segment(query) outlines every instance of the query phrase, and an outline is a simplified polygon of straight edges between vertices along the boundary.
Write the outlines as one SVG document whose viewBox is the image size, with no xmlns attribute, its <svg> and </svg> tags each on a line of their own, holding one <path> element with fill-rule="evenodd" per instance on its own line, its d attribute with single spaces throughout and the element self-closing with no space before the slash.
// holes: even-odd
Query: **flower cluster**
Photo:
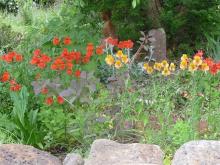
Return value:
<svg viewBox="0 0 220 165">
<path fill-rule="evenodd" d="M 5 83 L 9 83 L 10 85 L 10 90 L 13 91 L 19 91 L 20 90 L 22 86 L 19 84 L 13 79 L 11 79 L 11 76 L 9 72 L 7 71 L 5 71 L 0 77 L 0 82 Z"/>
<path fill-rule="evenodd" d="M 155 62 L 153 66 L 151 66 L 147 63 L 144 63 L 143 68 L 148 74 L 152 74 L 155 71 L 161 72 L 163 74 L 161 75 L 167 76 L 171 75 L 171 73 L 175 71 L 176 67 L 174 63 L 170 63 L 170 64 L 165 60 L 164 59 L 161 63 L 157 62 Z"/>
<path fill-rule="evenodd" d="M 39 49 L 35 50 L 33 54 L 34 54 L 30 62 L 31 65 L 36 65 L 38 68 L 43 69 L 44 69 L 51 60 L 51 59 L 48 55 L 41 53 L 41 51 L 42 50 Z"/>
<path fill-rule="evenodd" d="M 12 91 L 18 91 L 20 90 L 22 86 L 15 81 L 12 77 L 12 76 L 9 71 L 3 71 L 2 75 L 1 73 L 0 76 L 0 82 L 3 83 L 8 84 L 10 85 L 9 89 Z M 23 57 L 22 55 L 17 53 L 18 52 L 10 52 L 6 54 L 5 54 L 0 57 L 0 61 L 1 60 L 7 64 L 15 63 L 17 62 L 19 63 L 23 61 Z"/>
<path fill-rule="evenodd" d="M 9 52 L 8 54 L 2 55 L 0 59 L 8 63 L 17 62 L 21 62 L 23 60 L 23 56 L 15 52 Z"/>
<path fill-rule="evenodd" d="M 181 58 L 180 67 L 180 69 L 184 70 L 188 69 L 190 72 L 194 72 L 198 70 L 204 71 L 205 72 L 210 71 L 210 73 L 214 75 L 217 74 L 220 69 L 220 62 L 216 63 L 210 58 L 203 58 L 203 53 L 202 51 L 198 51 L 193 57 L 194 58 L 189 58 L 187 54 L 183 54 Z"/>
<path fill-rule="evenodd" d="M 104 51 L 102 46 L 95 47 L 92 43 L 88 43 L 86 47 L 86 50 L 85 55 L 78 51 L 72 50 L 71 51 L 64 47 L 61 52 L 57 57 L 57 55 L 52 57 L 46 55 L 42 53 L 40 49 L 35 50 L 32 58 L 30 62 L 32 65 L 36 65 L 38 67 L 42 69 L 45 69 L 47 66 L 47 71 L 51 71 L 57 73 L 58 76 L 62 76 L 64 72 L 65 73 L 70 76 L 75 76 L 76 78 L 80 78 L 81 74 L 81 69 L 84 67 L 82 66 L 88 64 L 91 60 L 95 52 L 98 55 L 102 55 Z M 40 92 L 45 98 L 45 102 L 47 105 L 51 105 L 54 103 L 55 97 L 56 96 L 57 103 L 59 104 L 63 104 L 64 102 L 64 97 L 60 96 L 56 93 L 55 96 L 53 90 L 48 90 L 47 86 L 41 86 L 40 84 L 41 92 Z M 61 43 L 61 41 L 58 37 L 54 37 L 52 41 L 53 45 L 55 46 L 59 46 L 62 48 L 63 45 L 69 45 L 73 42 L 72 41 L 70 37 L 65 37 Z M 39 81 L 43 80 L 42 76 L 38 73 L 35 77 L 37 81 Z M 43 67 L 39 67 L 40 66 L 45 66 Z"/>
<path fill-rule="evenodd" d="M 70 45 L 72 42 L 71 38 L 68 36 L 63 39 L 63 44 L 66 45 Z M 53 45 L 56 46 L 60 45 L 60 43 L 61 43 L 59 38 L 58 37 L 54 37 L 52 41 Z"/>
<path fill-rule="evenodd" d="M 112 64 L 115 68 L 119 69 L 124 66 L 122 65 L 124 64 L 128 64 L 130 60 L 127 55 L 124 54 L 122 50 L 120 50 L 114 55 L 107 55 L 105 59 L 106 63 L 110 66 L 112 66 Z"/>
<path fill-rule="evenodd" d="M 49 105 L 50 106 L 54 103 L 54 99 L 51 95 L 51 97 L 47 97 L 45 100 L 45 104 Z M 58 96 L 57 95 L 56 100 L 58 104 L 63 104 L 64 102 L 64 98 L 62 96 Z"/>
</svg>

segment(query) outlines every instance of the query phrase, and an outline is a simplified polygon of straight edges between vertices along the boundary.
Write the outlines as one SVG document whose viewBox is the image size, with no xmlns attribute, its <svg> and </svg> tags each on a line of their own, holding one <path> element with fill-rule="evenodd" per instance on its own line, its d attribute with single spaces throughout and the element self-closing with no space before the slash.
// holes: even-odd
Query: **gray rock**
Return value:
<svg viewBox="0 0 220 165">
<path fill-rule="evenodd" d="M 69 154 L 68 154 L 64 160 L 63 165 L 84 165 L 84 161 L 80 155 L 73 153 Z"/>
<path fill-rule="evenodd" d="M 220 165 L 220 141 L 210 141 L 202 140 L 200 141 L 193 141 L 186 143 L 179 148 L 176 152 L 174 158 L 172 162 L 172 165 Z"/>
<path fill-rule="evenodd" d="M 0 165 L 60 165 L 62 164 L 59 159 L 46 152 L 42 151 L 39 150 L 31 146 L 16 144 L 1 144 L 0 147 Z"/>
<path fill-rule="evenodd" d="M 151 42 L 151 44 L 149 45 L 154 47 L 153 52 L 153 59 L 154 59 L 159 62 L 163 61 L 161 60 L 165 60 L 167 59 L 166 54 L 166 34 L 164 29 L 162 28 L 158 28 L 160 29 L 154 29 L 150 30 L 148 34 L 151 38 L 149 39 Z"/>
<path fill-rule="evenodd" d="M 90 153 L 88 158 L 85 162 L 85 165 L 161 165 L 163 164 L 163 160 L 164 154 L 161 150 L 159 146 L 154 145 L 142 144 L 135 143 L 131 144 L 122 144 L 109 140 L 104 139 L 100 139 L 93 142 Z"/>
</svg>

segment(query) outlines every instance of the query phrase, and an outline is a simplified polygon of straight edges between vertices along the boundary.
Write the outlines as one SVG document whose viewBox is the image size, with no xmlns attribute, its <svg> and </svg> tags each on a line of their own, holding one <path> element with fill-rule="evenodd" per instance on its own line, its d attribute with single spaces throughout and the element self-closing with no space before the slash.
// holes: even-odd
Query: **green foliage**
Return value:
<svg viewBox="0 0 220 165">
<path fill-rule="evenodd" d="M 26 87 L 23 87 L 21 91 L 18 93 L 11 93 L 11 98 L 14 104 L 14 109 L 13 107 L 11 122 L 15 125 L 15 129 L 14 127 L 13 130 L 15 133 L 21 140 L 23 144 L 29 144 L 35 146 L 41 147 L 42 149 L 42 132 L 39 130 L 37 120 L 38 111 L 36 110 L 28 110 L 27 105 L 28 107 L 28 99 L 29 95 Z"/>
<path fill-rule="evenodd" d="M 216 40 L 215 37 L 212 37 L 208 35 L 206 35 L 207 41 L 208 41 L 207 44 L 207 49 L 206 47 L 208 55 L 214 59 L 218 61 L 220 60 L 220 37 L 218 36 Z"/>
<path fill-rule="evenodd" d="M 220 11 L 218 7 L 220 3 L 218 0 L 209 1 L 207 0 L 196 0 L 192 1 L 178 0 L 165 0 L 163 3 L 163 9 L 161 15 L 161 20 L 166 32 L 167 32 L 168 39 L 170 46 L 174 51 L 178 49 L 179 44 L 188 44 L 189 46 L 194 48 L 198 46 L 202 48 L 201 44 L 204 44 L 206 41 L 205 37 L 205 33 L 211 34 L 215 34 L 219 32 L 220 22 Z"/>
<path fill-rule="evenodd" d="M 0 32 L 1 36 L 0 41 L 0 54 L 5 53 L 3 52 L 8 52 L 8 51 L 13 49 L 17 46 L 21 39 L 21 34 L 17 32 L 13 31 L 11 26 L 1 22 L 0 20 Z"/>
<path fill-rule="evenodd" d="M 96 0 L 82 0 L 85 4 L 82 9 L 83 13 L 89 13 L 92 11 L 98 12 L 102 12 L 108 10 L 112 11 L 112 20 L 116 28 L 117 33 L 120 39 L 120 40 L 124 40 L 131 39 L 137 40 L 139 36 L 138 33 L 141 30 L 145 31 L 151 28 L 150 22 L 147 18 L 147 14 L 146 10 L 147 6 L 147 0 L 140 1 L 140 5 L 139 5 L 134 8 L 132 7 L 131 2 L 132 1 L 116 0 L 118 1 L 110 0 L 106 0 L 102 1 Z"/>
</svg>

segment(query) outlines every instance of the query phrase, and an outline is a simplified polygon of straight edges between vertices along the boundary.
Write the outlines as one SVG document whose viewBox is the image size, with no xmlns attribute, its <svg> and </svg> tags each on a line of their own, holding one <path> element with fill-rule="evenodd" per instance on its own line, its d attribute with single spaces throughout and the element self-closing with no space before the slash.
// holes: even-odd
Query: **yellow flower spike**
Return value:
<svg viewBox="0 0 220 165">
<path fill-rule="evenodd" d="M 119 50 L 116 54 L 116 58 L 117 56 L 120 60 L 124 54 L 123 54 L 122 50 Z"/>
<path fill-rule="evenodd" d="M 144 63 L 143 67 L 145 71 L 146 69 L 147 71 L 148 66 L 149 67 L 148 63 Z"/>
<path fill-rule="evenodd" d="M 189 68 L 188 68 L 190 72 L 193 72 L 197 70 L 197 67 L 193 62 L 189 64 Z"/>
<path fill-rule="evenodd" d="M 203 62 L 200 56 L 194 56 L 193 62 L 196 66 L 200 66 Z"/>
<path fill-rule="evenodd" d="M 186 60 L 182 60 L 184 61 L 181 61 L 180 65 L 180 69 L 184 70 L 187 69 L 188 64 Z"/>
<path fill-rule="evenodd" d="M 161 62 L 162 66 L 162 67 L 167 68 L 165 67 L 169 67 L 169 65 L 167 61 L 165 60 L 164 60 Z"/>
<path fill-rule="evenodd" d="M 153 69 L 152 67 L 148 66 L 146 70 L 146 71 L 148 74 L 152 74 L 154 70 Z"/>
<path fill-rule="evenodd" d="M 183 54 L 181 58 L 181 62 L 182 61 L 186 60 L 187 62 L 188 58 L 188 55 L 187 54 Z"/>
<path fill-rule="evenodd" d="M 169 76 L 171 73 L 168 67 L 165 67 L 162 72 L 162 75 L 167 76 Z"/>
<path fill-rule="evenodd" d="M 207 72 L 205 71 L 209 71 L 209 67 L 207 63 L 202 63 L 200 67 L 201 67 L 201 70 Z"/>
<path fill-rule="evenodd" d="M 162 65 L 163 64 L 159 63 L 156 62 L 153 67 L 154 67 L 155 70 L 160 71 L 161 71 L 162 67 Z"/>
<path fill-rule="evenodd" d="M 105 61 L 109 66 L 110 64 L 110 66 L 114 64 L 114 60 L 115 61 L 113 56 L 111 55 L 107 55 L 106 59 L 105 57 Z"/>
<path fill-rule="evenodd" d="M 122 62 L 119 60 L 118 59 L 115 63 L 115 68 L 120 69 L 122 66 Z"/>
<path fill-rule="evenodd" d="M 121 59 L 124 64 L 127 64 L 129 61 L 128 56 L 126 55 L 122 55 Z"/>
<path fill-rule="evenodd" d="M 174 72 L 176 67 L 174 63 L 171 63 L 169 69 L 169 70 Z"/>
</svg>

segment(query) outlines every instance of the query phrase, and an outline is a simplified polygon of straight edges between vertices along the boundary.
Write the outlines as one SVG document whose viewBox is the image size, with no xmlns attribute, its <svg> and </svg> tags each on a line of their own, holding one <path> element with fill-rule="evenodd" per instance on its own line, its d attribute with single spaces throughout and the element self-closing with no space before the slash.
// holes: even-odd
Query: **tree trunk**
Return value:
<svg viewBox="0 0 220 165">
<path fill-rule="evenodd" d="M 152 27 L 155 28 L 159 28 L 161 27 L 160 18 L 161 5 L 160 0 L 149 0 L 148 3 L 148 8 L 147 10 L 148 18 L 150 18 L 152 22 Z"/>
</svg>

